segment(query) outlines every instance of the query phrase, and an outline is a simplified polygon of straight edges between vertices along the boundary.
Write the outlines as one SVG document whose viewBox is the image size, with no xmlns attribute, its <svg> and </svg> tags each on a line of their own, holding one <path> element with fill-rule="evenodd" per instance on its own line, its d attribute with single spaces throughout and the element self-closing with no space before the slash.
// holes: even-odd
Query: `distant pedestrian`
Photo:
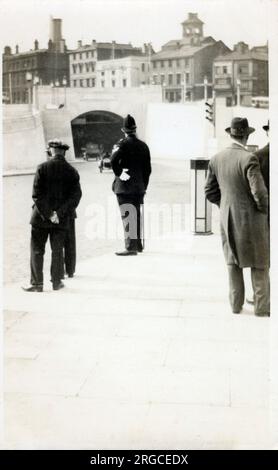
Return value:
<svg viewBox="0 0 278 470">
<path fill-rule="evenodd" d="M 111 158 L 111 165 L 115 175 L 115 179 L 112 188 L 117 197 L 123 223 L 125 235 L 125 250 L 115 253 L 120 256 L 136 255 L 144 250 L 143 244 L 141 208 L 143 208 L 144 198 L 148 185 L 151 172 L 151 163 L 150 152 L 147 144 L 137 138 L 136 133 L 136 122 L 132 116 L 128 115 L 123 122 L 123 131 L 125 135 L 113 148 Z"/>
<path fill-rule="evenodd" d="M 31 233 L 31 281 L 29 286 L 22 288 L 28 292 L 43 292 L 43 266 L 45 247 L 48 237 L 50 238 L 50 242 L 52 254 L 51 261 L 51 278 L 53 286 L 53 290 L 58 290 L 65 286 L 61 281 L 61 268 L 65 238 L 69 228 L 70 214 L 76 209 L 81 197 L 81 191 L 78 172 L 65 160 L 65 153 L 69 146 L 56 139 L 49 142 L 49 147 L 55 155 L 47 161 L 38 166 L 34 179 L 32 196 L 34 201 L 33 210 L 30 222 L 32 226 Z"/>
<path fill-rule="evenodd" d="M 245 289 L 243 274 L 243 268 L 250 267 L 252 283 L 254 294 L 254 306 L 255 314 L 259 316 L 270 316 L 269 267 L 269 227 L 267 218 L 268 208 L 268 193 L 261 172 L 257 156 L 248 152 L 245 148 L 249 135 L 255 130 L 248 123 L 247 118 L 234 118 L 230 127 L 226 129 L 232 140 L 229 147 L 215 155 L 210 161 L 205 189 L 207 199 L 220 207 L 220 217 L 221 235 L 224 254 L 228 268 L 230 292 L 229 297 L 233 313 L 240 313 L 244 302 Z"/>
</svg>

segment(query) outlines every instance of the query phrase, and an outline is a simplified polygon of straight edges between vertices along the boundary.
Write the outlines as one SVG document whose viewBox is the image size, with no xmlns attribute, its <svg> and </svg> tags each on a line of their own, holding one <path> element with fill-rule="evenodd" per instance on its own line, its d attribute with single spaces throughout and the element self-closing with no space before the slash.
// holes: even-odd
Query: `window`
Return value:
<svg viewBox="0 0 278 470">
<path fill-rule="evenodd" d="M 189 84 L 190 82 L 190 74 L 188 73 L 186 73 L 186 78 L 185 76 L 186 80 L 186 84 Z"/>
<path fill-rule="evenodd" d="M 73 80 L 73 86 L 76 87 L 77 85 L 77 80 Z"/>
<path fill-rule="evenodd" d="M 238 70 L 239 74 L 247 75 L 248 73 L 248 64 L 242 64 L 238 66 Z"/>
<path fill-rule="evenodd" d="M 105 80 L 102 80 L 101 83 L 101 87 L 105 87 Z"/>
<path fill-rule="evenodd" d="M 105 74 L 104 70 L 103 72 L 102 70 L 101 75 L 104 76 Z"/>
<path fill-rule="evenodd" d="M 157 84 L 157 75 L 153 75 L 153 84 Z"/>
<path fill-rule="evenodd" d="M 92 71 L 94 71 L 95 70 L 94 63 L 95 62 L 90 62 L 91 70 Z"/>
<path fill-rule="evenodd" d="M 83 69 L 83 64 L 79 63 L 79 72 L 82 73 Z"/>
<path fill-rule="evenodd" d="M 94 51 L 91 51 L 91 56 L 93 59 L 94 55 Z"/>
<path fill-rule="evenodd" d="M 115 80 L 112 80 L 112 87 L 115 87 Z"/>
<path fill-rule="evenodd" d="M 76 67 L 77 67 L 74 63 L 72 66 L 73 69 L 73 73 L 76 74 Z"/>
<path fill-rule="evenodd" d="M 181 75 L 179 72 L 176 76 L 176 81 L 177 85 L 180 85 L 181 83 Z"/>
<path fill-rule="evenodd" d="M 79 59 L 83 60 L 82 59 L 82 53 L 79 53 Z"/>
<path fill-rule="evenodd" d="M 88 79 L 90 78 L 86 79 L 87 85 L 87 87 L 90 87 L 90 79 Z"/>
<path fill-rule="evenodd" d="M 141 71 L 144 72 L 145 70 L 145 65 L 143 62 L 141 65 Z"/>
<path fill-rule="evenodd" d="M 89 63 L 84 64 L 86 65 L 86 72 L 89 72 L 90 66 L 89 68 Z"/>
<path fill-rule="evenodd" d="M 200 29 L 199 28 L 195 28 L 195 30 L 194 30 L 196 34 L 199 34 L 200 33 Z"/>
<path fill-rule="evenodd" d="M 162 85 L 165 81 L 165 75 L 163 74 L 161 75 L 160 76 L 160 82 Z"/>
<path fill-rule="evenodd" d="M 92 78 L 92 87 L 95 87 L 95 78 Z"/>
<path fill-rule="evenodd" d="M 80 87 L 83 87 L 83 79 L 80 79 Z"/>
<path fill-rule="evenodd" d="M 112 75 L 115 75 L 115 70 L 112 70 Z"/>
<path fill-rule="evenodd" d="M 89 58 L 89 52 L 87 50 L 86 54 L 86 58 Z"/>
<path fill-rule="evenodd" d="M 123 87 L 126 87 L 127 85 L 127 80 L 125 79 L 123 79 Z"/>
<path fill-rule="evenodd" d="M 160 61 L 161 68 L 164 68 L 164 61 Z"/>
<path fill-rule="evenodd" d="M 157 66 L 157 62 L 155 61 L 153 61 L 153 68 L 155 69 Z"/>
<path fill-rule="evenodd" d="M 185 67 L 187 67 L 189 64 L 189 59 L 185 59 L 184 62 Z"/>
<path fill-rule="evenodd" d="M 76 53 L 74 53 L 73 56 L 73 60 L 76 60 Z"/>
<path fill-rule="evenodd" d="M 227 66 L 223 66 L 223 74 L 227 74 L 228 73 L 228 69 Z"/>
<path fill-rule="evenodd" d="M 168 84 L 171 85 L 173 84 L 173 76 L 174 75 L 170 74 L 168 76 Z"/>
<path fill-rule="evenodd" d="M 171 67 L 172 67 L 172 60 L 168 60 L 168 66 Z"/>
<path fill-rule="evenodd" d="M 176 66 L 179 67 L 180 67 L 180 61 L 178 58 L 176 61 Z"/>
</svg>

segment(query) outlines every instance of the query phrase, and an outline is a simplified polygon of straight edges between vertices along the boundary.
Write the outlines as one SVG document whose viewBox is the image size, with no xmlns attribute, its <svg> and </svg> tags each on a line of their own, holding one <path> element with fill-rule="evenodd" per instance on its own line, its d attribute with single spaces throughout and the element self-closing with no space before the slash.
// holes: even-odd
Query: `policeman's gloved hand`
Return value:
<svg viewBox="0 0 278 470">
<path fill-rule="evenodd" d="M 56 211 L 53 211 L 52 216 L 51 214 L 50 221 L 54 224 L 59 224 L 59 219 L 57 214 Z"/>
<path fill-rule="evenodd" d="M 122 172 L 119 178 L 123 181 L 128 181 L 130 179 L 130 175 L 126 173 L 129 171 L 129 170 L 125 168 L 122 171 Z"/>
</svg>

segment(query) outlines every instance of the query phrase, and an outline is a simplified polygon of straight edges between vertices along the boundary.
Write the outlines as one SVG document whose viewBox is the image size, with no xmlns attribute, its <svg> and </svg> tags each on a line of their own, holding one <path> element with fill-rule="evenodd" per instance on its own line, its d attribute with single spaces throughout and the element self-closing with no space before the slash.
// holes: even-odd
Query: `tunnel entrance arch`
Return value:
<svg viewBox="0 0 278 470">
<path fill-rule="evenodd" d="M 112 112 L 100 110 L 95 110 L 84 113 L 78 116 L 71 121 L 71 127 L 74 146 L 75 158 L 82 158 L 84 149 L 88 146 L 95 145 L 101 146 L 105 152 L 111 152 L 112 147 L 119 139 L 123 137 L 123 134 L 121 130 L 123 121 L 122 117 Z"/>
</svg>

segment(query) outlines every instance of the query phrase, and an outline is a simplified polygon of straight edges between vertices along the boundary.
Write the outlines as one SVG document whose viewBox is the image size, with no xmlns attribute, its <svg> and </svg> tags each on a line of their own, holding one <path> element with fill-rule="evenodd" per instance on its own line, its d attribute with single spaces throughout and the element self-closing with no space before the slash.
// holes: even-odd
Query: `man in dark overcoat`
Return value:
<svg viewBox="0 0 278 470">
<path fill-rule="evenodd" d="M 250 127 L 246 118 L 233 118 L 230 128 L 225 129 L 232 139 L 229 147 L 212 157 L 209 164 L 208 173 L 205 188 L 206 198 L 220 207 L 220 226 L 224 255 L 228 266 L 229 282 L 229 298 L 233 313 L 240 313 L 244 302 L 244 288 L 243 268 L 250 267 L 254 299 L 254 311 L 257 316 L 266 316 L 270 315 L 269 270 L 269 242 L 268 207 L 268 193 L 260 169 L 258 158 L 245 149 L 249 134 L 255 131 Z"/>
<path fill-rule="evenodd" d="M 69 224 L 70 215 L 78 205 L 82 194 L 81 191 L 78 172 L 65 160 L 65 153 L 69 146 L 56 139 L 49 142 L 49 147 L 53 152 L 53 157 L 38 166 L 34 179 L 32 197 L 34 202 L 32 214 L 30 222 L 32 226 L 31 233 L 31 281 L 29 286 L 22 288 L 28 292 L 43 292 L 43 263 L 46 243 L 49 236 L 52 253 L 51 262 L 51 279 L 53 286 L 53 290 L 58 290 L 65 286 L 61 281 L 61 268 L 63 257 L 63 248 Z"/>
<path fill-rule="evenodd" d="M 269 193 L 269 143 L 267 143 L 264 147 L 256 151 L 255 154 L 258 157 L 261 169 L 261 170 L 264 180 L 266 186 Z M 267 124 L 263 126 L 263 128 L 266 132 L 267 136 L 269 136 L 269 120 Z"/>
<path fill-rule="evenodd" d="M 147 144 L 137 138 L 136 133 L 136 122 L 132 116 L 127 115 L 123 123 L 123 131 L 126 136 L 113 147 L 111 159 L 111 165 L 115 175 L 115 179 L 112 188 L 117 197 L 123 223 L 125 235 L 125 250 L 115 253 L 121 256 L 135 255 L 143 251 L 142 234 L 142 221 L 140 208 L 143 207 L 144 198 L 148 185 L 151 172 L 151 163 L 150 152 Z"/>
</svg>

